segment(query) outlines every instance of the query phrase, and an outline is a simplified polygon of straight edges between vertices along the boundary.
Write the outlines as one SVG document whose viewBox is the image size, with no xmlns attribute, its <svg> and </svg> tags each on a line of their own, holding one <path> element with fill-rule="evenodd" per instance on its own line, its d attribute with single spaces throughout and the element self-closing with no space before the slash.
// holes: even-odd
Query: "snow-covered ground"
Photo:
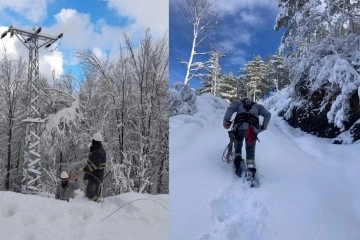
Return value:
<svg viewBox="0 0 360 240">
<path fill-rule="evenodd" d="M 62 201 L 52 198 L 8 192 L 0 192 L 0 239 L 13 240 L 86 240 L 167 240 L 169 237 L 168 231 L 169 227 L 168 200 L 168 195 L 146 195 L 134 193 L 126 193 L 113 197 L 105 198 L 103 203 L 94 203 L 82 198 L 76 198 L 69 202 Z"/>
<path fill-rule="evenodd" d="M 170 240 L 177 240 L 284 240 L 337 240 L 341 239 L 352 240 L 360 240 L 360 145 L 333 145 L 329 140 L 316 137 L 293 128 L 273 112 L 268 130 L 259 134 L 260 142 L 257 142 L 256 161 L 261 187 L 251 188 L 235 175 L 232 165 L 221 162 L 223 151 L 228 142 L 227 130 L 222 127 L 222 119 L 227 107 L 225 102 L 210 95 L 202 95 L 197 100 L 198 111 L 194 116 L 178 115 L 170 118 Z"/>
</svg>

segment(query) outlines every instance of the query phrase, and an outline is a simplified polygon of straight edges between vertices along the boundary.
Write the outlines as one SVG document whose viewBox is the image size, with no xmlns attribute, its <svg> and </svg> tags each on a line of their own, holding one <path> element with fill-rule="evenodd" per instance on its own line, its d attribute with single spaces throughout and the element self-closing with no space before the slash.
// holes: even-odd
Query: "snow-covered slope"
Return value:
<svg viewBox="0 0 360 240">
<path fill-rule="evenodd" d="M 168 234 L 169 223 L 168 212 L 168 195 L 145 195 L 134 193 L 129 193 L 123 194 L 113 197 L 105 198 L 103 203 L 96 203 L 80 198 L 67 202 L 44 197 L 8 192 L 0 192 L 0 239 L 15 240 L 62 240 L 66 239 L 71 240 L 116 240 L 120 239 L 125 240 L 168 240 Z"/>
<path fill-rule="evenodd" d="M 198 112 L 193 116 L 179 115 L 170 118 L 170 223 L 170 232 L 171 240 L 197 239 L 222 240 L 286 240 L 290 239 L 295 240 L 335 240 L 342 239 L 353 240 L 360 239 L 360 175 L 359 144 L 349 145 L 332 145 L 328 140 L 315 137 L 288 126 L 285 121 L 273 114 L 268 130 L 260 133 L 256 153 L 256 161 L 260 179 L 260 188 L 251 188 L 234 174 L 232 165 L 221 162 L 222 153 L 228 141 L 227 131 L 222 126 L 222 119 L 228 105 L 223 101 L 210 95 L 198 96 Z"/>
</svg>

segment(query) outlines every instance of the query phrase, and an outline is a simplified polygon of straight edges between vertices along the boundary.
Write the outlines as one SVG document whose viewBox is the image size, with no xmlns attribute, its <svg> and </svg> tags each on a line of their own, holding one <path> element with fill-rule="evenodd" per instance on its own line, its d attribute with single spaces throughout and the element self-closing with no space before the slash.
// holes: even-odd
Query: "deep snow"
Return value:
<svg viewBox="0 0 360 240">
<path fill-rule="evenodd" d="M 318 138 L 291 127 L 273 112 L 268 129 L 258 135 L 261 142 L 257 142 L 256 161 L 261 186 L 257 188 L 249 188 L 247 184 L 235 175 L 232 165 L 220 161 L 223 151 L 228 142 L 227 130 L 222 127 L 222 119 L 228 105 L 225 101 L 207 94 L 197 98 L 198 111 L 194 116 L 182 115 L 170 117 L 170 232 L 171 240 L 189 240 L 193 239 L 230 240 L 298 240 L 337 240 L 342 239 L 353 240 L 360 239 L 360 177 L 359 144 L 347 145 L 334 145 L 327 139 Z"/>
<path fill-rule="evenodd" d="M 133 193 L 127 193 L 112 197 L 104 198 L 103 203 L 95 203 L 83 198 L 76 198 L 68 202 L 57 200 L 53 198 L 31 195 L 25 195 L 17 193 L 1 191 L 0 196 L 0 239 L 13 240 L 86 240 L 168 240 L 169 221 L 168 206 L 168 195 L 148 195 Z M 117 211 L 116 211 L 120 206 L 124 206 Z M 108 216 L 115 211 L 111 216 Z"/>
</svg>

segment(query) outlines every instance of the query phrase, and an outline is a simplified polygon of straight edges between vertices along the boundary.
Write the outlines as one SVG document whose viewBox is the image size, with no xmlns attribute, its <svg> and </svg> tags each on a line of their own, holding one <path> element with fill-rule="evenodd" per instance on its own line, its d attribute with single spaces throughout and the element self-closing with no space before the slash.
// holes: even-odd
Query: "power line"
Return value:
<svg viewBox="0 0 360 240">
<path fill-rule="evenodd" d="M 62 0 L 51 13 L 42 25 L 45 26 L 48 21 L 52 18 L 54 14 L 64 2 L 64 0 Z"/>
</svg>

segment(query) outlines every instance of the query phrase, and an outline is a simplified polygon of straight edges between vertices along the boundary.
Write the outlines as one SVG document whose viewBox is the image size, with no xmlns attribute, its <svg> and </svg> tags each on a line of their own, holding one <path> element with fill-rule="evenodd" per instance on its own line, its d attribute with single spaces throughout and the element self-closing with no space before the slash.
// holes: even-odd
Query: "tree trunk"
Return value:
<svg viewBox="0 0 360 240">
<path fill-rule="evenodd" d="M 5 186 L 6 190 L 9 190 L 10 188 L 10 180 L 11 162 L 11 155 L 12 157 L 11 151 L 12 133 L 12 129 L 13 121 L 11 115 L 12 117 L 12 113 L 10 108 L 9 113 L 10 116 L 9 125 L 8 139 L 7 146 L 7 171 L 6 175 Z"/>
<path fill-rule="evenodd" d="M 62 150 L 61 152 L 60 150 L 59 163 L 59 171 L 61 174 L 62 170 L 63 156 Z"/>
<path fill-rule="evenodd" d="M 184 84 L 187 84 L 190 79 L 189 80 L 190 70 L 191 67 L 194 55 L 195 48 L 197 39 L 197 32 L 196 28 L 197 28 L 195 24 L 194 26 L 194 36 L 193 40 L 192 47 L 189 59 L 189 62 L 187 64 L 187 70 L 184 82 Z"/>
</svg>

